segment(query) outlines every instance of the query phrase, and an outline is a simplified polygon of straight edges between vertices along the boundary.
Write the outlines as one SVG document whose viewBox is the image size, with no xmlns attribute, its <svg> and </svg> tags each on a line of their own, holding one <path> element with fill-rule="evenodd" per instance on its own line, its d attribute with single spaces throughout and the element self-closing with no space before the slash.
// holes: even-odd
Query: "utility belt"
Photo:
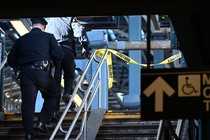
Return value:
<svg viewBox="0 0 210 140">
<path fill-rule="evenodd" d="M 27 69 L 31 69 L 40 70 L 49 71 L 50 69 L 50 61 L 44 60 L 42 61 L 36 61 L 32 63 L 20 66 L 20 70 Z"/>
<path fill-rule="evenodd" d="M 20 77 L 20 71 L 28 69 L 40 70 L 49 71 L 49 76 L 54 78 L 55 71 L 55 67 L 53 63 L 53 61 L 50 61 L 44 60 L 42 61 L 38 61 L 28 64 L 23 65 L 16 68 L 14 68 L 14 72 L 16 79 L 19 79 Z"/>
</svg>

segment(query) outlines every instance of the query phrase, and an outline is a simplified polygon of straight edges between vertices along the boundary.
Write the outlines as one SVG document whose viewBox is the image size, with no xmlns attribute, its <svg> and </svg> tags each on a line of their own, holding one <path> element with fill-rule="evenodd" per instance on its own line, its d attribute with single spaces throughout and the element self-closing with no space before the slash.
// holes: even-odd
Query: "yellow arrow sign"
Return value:
<svg viewBox="0 0 210 140">
<path fill-rule="evenodd" d="M 164 97 L 163 93 L 165 92 L 168 96 L 172 96 L 174 94 L 175 90 L 166 82 L 159 76 L 151 85 L 146 88 L 143 92 L 147 97 L 151 96 L 154 92 L 155 96 L 155 112 L 163 112 L 163 95 Z"/>
</svg>

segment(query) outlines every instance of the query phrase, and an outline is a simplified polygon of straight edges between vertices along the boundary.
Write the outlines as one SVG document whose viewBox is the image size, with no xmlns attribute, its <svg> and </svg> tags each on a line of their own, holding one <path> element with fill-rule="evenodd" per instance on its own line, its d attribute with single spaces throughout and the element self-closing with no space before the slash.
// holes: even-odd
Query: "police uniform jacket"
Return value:
<svg viewBox="0 0 210 140">
<path fill-rule="evenodd" d="M 52 60 L 56 66 L 63 58 L 63 53 L 61 48 L 58 44 L 53 34 L 44 32 L 41 29 L 37 28 L 33 28 L 30 32 L 24 35 L 15 41 L 14 45 L 10 51 L 10 52 L 8 55 L 8 61 L 7 59 L 8 64 L 12 67 L 16 67 L 29 64 L 37 61 L 48 60 L 48 61 Z"/>
</svg>

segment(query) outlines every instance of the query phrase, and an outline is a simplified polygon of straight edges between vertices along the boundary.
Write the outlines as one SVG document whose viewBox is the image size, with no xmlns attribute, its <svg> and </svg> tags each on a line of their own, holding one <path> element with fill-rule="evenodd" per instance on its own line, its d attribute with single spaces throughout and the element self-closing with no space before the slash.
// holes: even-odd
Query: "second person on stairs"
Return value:
<svg viewBox="0 0 210 140">
<path fill-rule="evenodd" d="M 77 49 L 75 44 L 77 40 L 78 41 L 80 42 L 82 46 L 85 50 L 83 54 L 87 57 L 89 56 L 89 41 L 86 33 L 83 26 L 79 23 L 76 17 L 47 17 L 49 18 L 44 18 L 47 20 L 48 24 L 46 27 L 45 31 L 54 34 L 55 37 L 58 43 L 61 47 L 64 53 L 64 57 L 62 61 L 60 66 L 56 69 L 55 76 L 55 78 L 57 82 L 59 97 L 57 100 L 57 108 L 54 114 L 53 120 L 54 119 L 59 119 L 60 102 L 61 96 L 62 94 L 62 100 L 67 104 L 69 101 L 71 97 L 73 91 L 73 87 L 75 78 L 75 73 L 76 63 L 75 65 L 76 51 Z M 64 92 L 65 93 L 61 93 L 62 91 L 61 84 L 62 76 L 63 74 L 64 86 L 63 84 Z M 73 102 L 70 109 L 74 109 L 76 106 L 74 102 Z"/>
</svg>

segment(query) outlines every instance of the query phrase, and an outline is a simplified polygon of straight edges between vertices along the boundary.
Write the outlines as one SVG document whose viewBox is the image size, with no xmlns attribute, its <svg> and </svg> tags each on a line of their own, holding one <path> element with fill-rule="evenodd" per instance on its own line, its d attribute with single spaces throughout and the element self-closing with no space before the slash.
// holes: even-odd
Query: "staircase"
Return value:
<svg viewBox="0 0 210 140">
<path fill-rule="evenodd" d="M 5 121 L 1 121 L 0 134 L 0 139 L 11 140 L 24 140 L 24 131 L 22 123 L 21 114 L 6 114 L 5 119 Z M 37 120 L 37 114 L 35 114 L 34 123 L 34 139 L 40 140 L 44 140 L 49 139 L 50 135 L 51 135 L 54 128 L 56 124 L 56 121 L 52 121 L 52 123 L 48 126 L 49 132 L 50 133 L 45 134 L 38 131 L 35 127 Z M 67 129 L 68 124 L 71 123 L 73 113 L 69 113 L 66 117 L 63 126 L 64 131 L 66 129 Z M 58 140 L 59 140 L 63 139 L 64 135 L 61 132 L 57 134 L 55 139 Z M 77 126 L 75 126 L 74 133 L 72 133 L 72 137 L 74 138 L 76 133 L 78 130 Z"/>
<path fill-rule="evenodd" d="M 139 140 L 155 140 L 157 135 L 159 125 L 159 121 L 142 121 L 140 118 L 140 112 L 136 111 L 125 111 L 127 110 L 121 111 L 123 110 L 119 111 L 108 110 L 105 114 L 104 118 L 97 134 L 96 139 L 97 140 L 134 140 L 132 139 Z M 24 140 L 24 134 L 23 127 L 21 119 L 21 114 L 11 114 L 9 113 L 5 115 L 5 121 L 0 121 L 0 139 L 3 140 Z M 47 134 L 40 133 L 35 127 L 34 130 L 34 135 L 35 139 L 40 140 L 44 140 L 49 139 L 52 132 L 55 127 L 56 123 L 55 121 L 52 121 L 52 124 L 48 126 L 50 132 Z M 64 123 L 62 125 L 63 130 L 67 130 L 69 125 L 72 121 L 73 117 L 75 114 L 75 112 L 69 112 L 65 119 Z M 71 136 L 70 135 L 70 139 L 75 139 L 76 135 L 78 134 L 80 123 L 80 121 L 78 121 L 73 130 L 73 132 Z M 54 139 L 55 140 L 60 140 L 64 139 L 64 134 L 60 131 L 59 131 Z M 35 117 L 34 121 L 36 125 L 36 123 L 37 117 Z"/>
<path fill-rule="evenodd" d="M 125 111 L 107 111 L 105 115 L 102 123 L 97 135 L 96 139 L 99 140 L 135 140 L 155 140 L 157 135 L 159 125 L 159 121 L 142 121 L 140 117 L 140 112 L 136 111 L 129 111 L 123 110 Z"/>
<path fill-rule="evenodd" d="M 127 85 L 126 71 L 122 71 L 115 77 L 120 77 L 121 81 L 119 86 L 118 83 L 114 83 L 114 88 L 109 91 L 109 110 L 106 111 L 100 123 L 98 123 L 92 119 L 91 123 L 89 123 L 87 128 L 89 128 L 85 131 L 88 137 L 92 131 L 93 127 L 92 126 L 99 125 L 99 129 L 96 130 L 96 135 L 95 140 L 156 140 L 156 139 L 160 140 L 173 139 L 179 140 L 175 138 L 173 133 L 160 127 L 161 121 L 159 120 L 150 120 L 146 121 L 141 119 L 140 111 L 136 110 L 129 110 L 122 107 L 114 97 L 115 93 L 118 91 L 126 93 L 128 89 L 124 88 L 119 88 L 123 85 Z M 0 140 L 24 140 L 24 132 L 23 128 L 21 115 L 20 110 L 20 89 L 16 80 L 9 67 L 5 65 L 4 86 L 5 99 L 5 103 L 7 110 L 6 114 L 4 112 L 5 118 L 0 120 Z M 50 126 L 49 124 L 49 133 L 45 134 L 41 133 L 34 128 L 34 135 L 35 139 L 40 140 L 44 140 L 49 139 L 55 128 L 57 124 L 54 120 Z M 68 112 L 63 121 L 62 126 L 63 130 L 67 131 L 72 123 L 75 116 L 77 112 Z M 80 130 L 83 112 L 79 115 L 81 115 L 75 125 L 69 138 L 75 140 Z M 65 133 L 58 131 L 55 136 L 53 140 L 61 140 L 65 138 Z M 175 130 L 177 126 L 177 120 L 173 120 L 175 121 L 171 121 L 172 129 Z M 187 129 L 182 132 L 183 140 L 189 140 L 184 138 L 188 138 L 187 133 Z M 35 113 L 34 124 L 36 126 L 37 115 Z M 123 69 L 114 66 L 114 70 L 118 69 L 119 71 Z M 83 136 L 83 140 L 94 140 L 92 139 L 85 139 L 87 136 Z M 162 128 L 166 132 L 159 133 Z M 61 104 L 63 109 L 65 108 L 65 104 Z M 95 116 L 97 117 L 99 114 L 96 113 Z M 91 111 L 87 113 L 90 115 Z M 188 128 L 188 126 L 184 127 Z"/>
<path fill-rule="evenodd" d="M 112 94 L 109 94 L 109 110 L 106 111 L 104 117 L 99 125 L 99 129 L 97 129 L 97 133 L 95 137 L 96 140 L 107 139 L 149 139 L 147 138 L 155 139 L 158 129 L 159 121 L 151 121 L 147 122 L 145 121 L 141 121 L 140 116 L 140 111 L 123 110 L 118 103 L 114 97 L 115 90 Z M 4 71 L 5 71 L 4 85 L 5 101 L 5 106 L 7 111 L 4 113 L 5 117 L 4 119 L 0 121 L 0 139 L 11 140 L 24 140 L 24 133 L 20 109 L 20 88 L 17 81 L 14 77 L 13 72 L 9 66 L 5 65 Z M 40 133 L 35 127 L 34 130 L 34 135 L 35 139 L 40 140 L 44 140 L 49 139 L 54 130 L 56 126 L 57 122 L 53 121 L 51 125 L 49 125 L 49 133 L 47 134 Z M 68 112 L 62 124 L 63 130 L 67 131 L 77 112 Z M 82 112 L 69 138 L 71 139 L 75 139 L 80 130 L 81 118 L 84 112 Z M 54 138 L 56 140 L 64 139 L 65 134 L 59 130 Z M 36 126 L 37 115 L 35 113 L 34 124 Z M 91 125 L 97 125 L 93 122 L 88 128 L 92 129 Z M 65 104 L 61 104 L 61 108 L 65 108 Z M 89 135 L 88 132 L 92 132 L 89 129 L 86 134 Z"/>
</svg>

